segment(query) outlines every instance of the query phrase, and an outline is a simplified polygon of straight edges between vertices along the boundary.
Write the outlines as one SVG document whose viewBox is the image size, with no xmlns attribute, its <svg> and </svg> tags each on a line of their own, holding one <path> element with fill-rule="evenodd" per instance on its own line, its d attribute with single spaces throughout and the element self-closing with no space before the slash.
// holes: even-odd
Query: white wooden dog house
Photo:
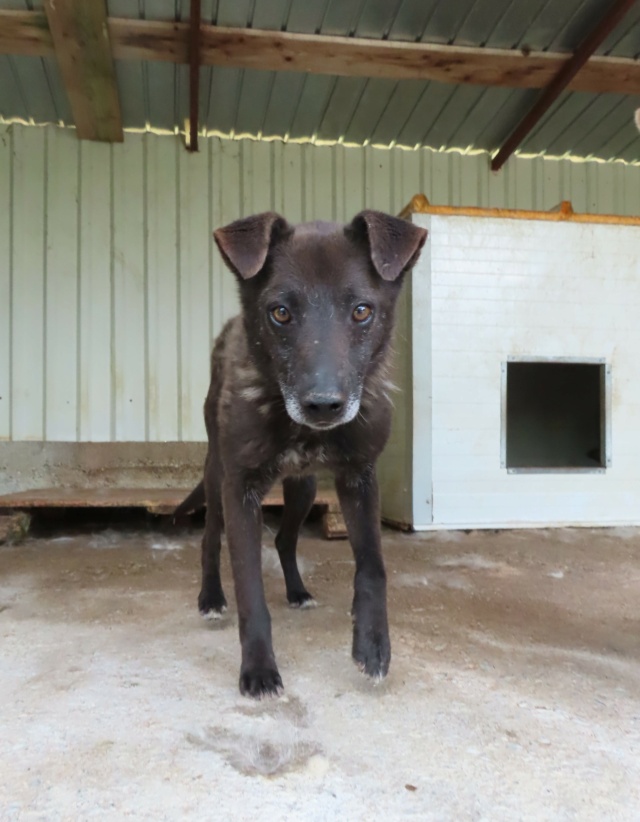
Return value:
<svg viewBox="0 0 640 822">
<path fill-rule="evenodd" d="M 429 230 L 428 241 L 399 305 L 396 374 L 399 387 L 393 433 L 380 465 L 383 516 L 386 520 L 417 529 L 441 528 L 640 524 L 640 219 L 574 214 L 568 204 L 553 213 L 429 207 L 424 197 L 416 197 L 407 211 L 408 218 Z"/>
</svg>

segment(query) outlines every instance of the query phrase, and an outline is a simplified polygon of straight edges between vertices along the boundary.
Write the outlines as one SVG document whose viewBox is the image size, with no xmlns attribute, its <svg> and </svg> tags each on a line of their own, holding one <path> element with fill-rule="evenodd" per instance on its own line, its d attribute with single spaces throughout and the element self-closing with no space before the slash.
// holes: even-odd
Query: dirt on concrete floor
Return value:
<svg viewBox="0 0 640 822">
<path fill-rule="evenodd" d="M 0 812 L 1 820 L 256 820 L 400 820 L 638 820 L 640 816 L 640 531 L 628 529 L 402 534 L 385 531 L 393 656 L 390 677 L 377 688 L 365 680 L 350 661 L 351 560 L 348 544 L 322 541 L 312 527 L 300 544 L 304 575 L 319 604 L 315 610 L 293 611 L 287 607 L 270 525 L 265 531 L 264 570 L 277 656 L 286 691 L 281 699 L 252 702 L 237 693 L 239 650 L 234 606 L 220 623 L 202 622 L 195 607 L 199 579 L 198 532 L 106 531 L 86 534 L 62 533 L 0 548 Z M 232 594 L 227 558 L 222 569 L 228 595 Z"/>
</svg>

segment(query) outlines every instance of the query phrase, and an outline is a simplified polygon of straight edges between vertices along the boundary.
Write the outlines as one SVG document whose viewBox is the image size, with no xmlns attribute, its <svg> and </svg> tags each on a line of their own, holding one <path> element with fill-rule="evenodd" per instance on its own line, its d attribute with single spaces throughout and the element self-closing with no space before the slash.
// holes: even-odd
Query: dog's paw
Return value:
<svg viewBox="0 0 640 822">
<path fill-rule="evenodd" d="M 227 601 L 221 590 L 215 594 L 202 590 L 198 598 L 198 608 L 201 614 L 204 618 L 209 620 L 214 619 L 220 619 L 227 609 Z"/>
<path fill-rule="evenodd" d="M 360 633 L 356 628 L 354 632 L 352 655 L 354 662 L 364 674 L 375 682 L 379 682 L 386 677 L 389 669 L 391 654 L 390 641 L 387 631 L 372 631 Z"/>
<path fill-rule="evenodd" d="M 222 619 L 227 609 L 227 605 L 225 605 L 218 609 L 212 608 L 206 611 L 204 610 L 200 610 L 201 617 L 208 621 L 216 621 Z"/>
<path fill-rule="evenodd" d="M 292 592 L 287 594 L 287 599 L 290 607 L 301 609 L 313 608 L 317 606 L 317 603 L 314 597 L 306 590 Z"/>
<path fill-rule="evenodd" d="M 250 669 L 242 670 L 240 674 L 239 687 L 242 695 L 249 696 L 255 699 L 260 699 L 265 696 L 278 696 L 283 692 L 284 688 L 280 675 L 276 668 L 258 667 Z"/>
</svg>

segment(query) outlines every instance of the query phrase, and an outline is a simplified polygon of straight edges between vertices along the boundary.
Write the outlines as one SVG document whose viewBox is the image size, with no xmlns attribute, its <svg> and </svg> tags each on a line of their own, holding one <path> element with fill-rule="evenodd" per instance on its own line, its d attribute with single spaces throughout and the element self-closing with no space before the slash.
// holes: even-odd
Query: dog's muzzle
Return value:
<svg viewBox="0 0 640 822">
<path fill-rule="evenodd" d="M 286 409 L 289 415 L 296 423 L 320 430 L 327 430 L 352 421 L 358 413 L 360 405 L 360 397 L 335 393 L 309 393 L 300 398 L 296 397 L 292 393 L 283 391 Z"/>
</svg>

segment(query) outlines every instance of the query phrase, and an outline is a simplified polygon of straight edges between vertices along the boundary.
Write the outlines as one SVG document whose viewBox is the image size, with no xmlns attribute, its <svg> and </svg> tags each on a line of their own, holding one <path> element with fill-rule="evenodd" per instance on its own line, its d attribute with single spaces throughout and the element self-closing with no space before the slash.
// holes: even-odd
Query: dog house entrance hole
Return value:
<svg viewBox="0 0 640 822">
<path fill-rule="evenodd" d="M 529 361 L 507 362 L 503 369 L 503 425 L 503 467 L 517 471 L 530 470 L 546 471 L 561 470 L 603 470 L 607 465 L 607 368 L 605 362 Z"/>
</svg>

